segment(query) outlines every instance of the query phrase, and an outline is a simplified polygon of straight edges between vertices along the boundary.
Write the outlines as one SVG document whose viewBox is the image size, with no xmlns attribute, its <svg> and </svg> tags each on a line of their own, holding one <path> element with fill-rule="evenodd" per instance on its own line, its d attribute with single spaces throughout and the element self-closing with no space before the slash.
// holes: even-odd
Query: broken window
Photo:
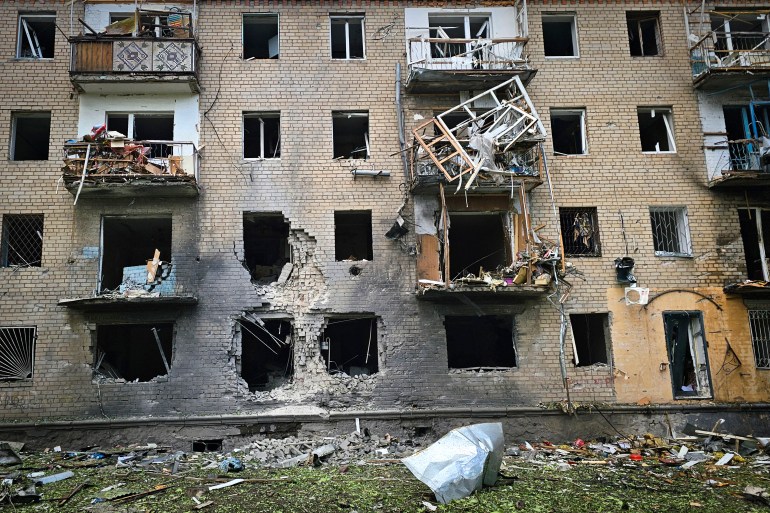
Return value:
<svg viewBox="0 0 770 513">
<path fill-rule="evenodd" d="M 670 108 L 638 108 L 638 120 L 640 132 L 642 151 L 658 153 L 667 152 L 676 152 L 673 129 L 672 112 Z"/>
<path fill-rule="evenodd" d="M 106 117 L 107 130 L 119 132 L 138 141 L 151 141 L 148 158 L 167 159 L 173 152 L 173 145 L 166 143 L 174 140 L 174 113 L 142 113 L 138 114 L 128 113 L 108 113 Z"/>
<path fill-rule="evenodd" d="M 253 315 L 254 322 L 239 321 L 241 328 L 241 347 L 240 376 L 246 381 L 251 392 L 271 390 L 291 381 L 293 373 L 292 323 L 287 319 L 263 319 Z"/>
<path fill-rule="evenodd" d="M 577 155 L 587 153 L 586 146 L 585 113 L 585 109 L 551 109 L 551 128 L 554 152 L 557 155 Z"/>
<path fill-rule="evenodd" d="M 770 311 L 766 310 L 749 310 L 749 321 L 755 364 L 756 368 L 761 369 L 770 369 Z"/>
<path fill-rule="evenodd" d="M 651 207 L 650 212 L 654 251 L 657 256 L 690 256 L 692 252 L 690 240 L 687 212 L 685 207 Z"/>
<path fill-rule="evenodd" d="M 17 112 L 12 114 L 12 122 L 10 156 L 11 161 L 44 160 L 49 159 L 49 144 L 51 125 L 51 112 Z"/>
<path fill-rule="evenodd" d="M 368 112 L 332 112 L 333 126 L 333 158 L 338 159 L 366 159 L 370 157 L 369 144 L 369 119 Z"/>
<path fill-rule="evenodd" d="M 720 8 L 720 12 L 711 14 L 711 27 L 713 34 L 715 55 L 723 67 L 748 66 L 754 64 L 765 65 L 767 61 L 766 52 L 770 47 L 770 41 L 767 36 L 770 31 L 770 21 L 765 13 L 759 12 L 753 13 L 751 8 L 744 8 L 732 12 L 728 9 Z"/>
<path fill-rule="evenodd" d="M 112 379 L 122 379 L 128 382 L 146 382 L 169 373 L 172 360 L 173 334 L 174 324 L 168 321 L 167 323 L 98 325 L 96 331 L 96 347 L 94 368 L 95 376 Z"/>
<path fill-rule="evenodd" d="M 19 16 L 19 24 L 18 29 L 16 58 L 46 59 L 54 57 L 56 28 L 55 27 L 56 16 L 52 13 L 40 13 L 38 14 L 23 14 Z"/>
<path fill-rule="evenodd" d="M 0 381 L 9 382 L 27 381 L 32 380 L 34 372 L 35 343 L 37 336 L 35 327 L 1 327 L 0 332 Z"/>
<path fill-rule="evenodd" d="M 631 56 L 656 56 L 661 54 L 662 47 L 660 34 L 659 21 L 660 13 L 657 11 L 627 11 L 626 17 L 630 49 Z"/>
<path fill-rule="evenodd" d="M 770 127 L 770 106 L 755 104 L 749 105 L 723 105 L 723 111 L 729 156 L 729 170 L 751 170 L 760 171 L 764 170 L 760 146 L 755 139 L 765 133 L 766 127 Z"/>
<path fill-rule="evenodd" d="M 364 15 L 331 15 L 330 20 L 331 33 L 330 34 L 332 59 L 361 59 L 365 58 L 365 46 Z"/>
<path fill-rule="evenodd" d="M 601 256 L 599 237 L 598 217 L 596 207 L 589 207 L 585 208 L 559 208 L 560 222 L 565 255 L 570 256 Z"/>
<path fill-rule="evenodd" d="M 579 57 L 578 48 L 576 24 L 576 18 L 575 14 L 546 14 L 542 16 L 542 22 L 544 46 L 544 55 L 547 57 Z"/>
<path fill-rule="evenodd" d="M 482 316 L 446 316 L 444 322 L 446 332 L 448 365 L 449 369 L 495 369 L 512 368 L 517 366 L 517 355 L 515 343 L 514 317 L 502 315 L 484 315 Z"/>
<path fill-rule="evenodd" d="M 172 219 L 168 217 L 102 217 L 101 275 L 99 291 L 114 290 L 122 284 L 145 285 L 147 273 L 146 268 L 147 262 L 153 259 L 156 250 L 160 251 L 160 260 L 171 263 Z"/>
<path fill-rule="evenodd" d="M 429 38 L 434 39 L 452 39 L 456 40 L 485 39 L 490 38 L 490 16 L 449 15 L 441 14 L 429 14 Z M 431 42 L 431 58 L 447 58 L 466 54 L 473 51 L 475 45 L 470 41 L 456 41 L 447 43 L 439 42 Z"/>
<path fill-rule="evenodd" d="M 449 240 L 452 248 L 449 254 L 450 277 L 452 281 L 470 274 L 480 276 L 480 267 L 487 271 L 493 271 L 510 263 L 511 259 L 510 237 L 506 234 L 510 233 L 510 217 L 507 212 L 485 212 L 481 213 L 471 212 L 451 212 L 450 216 L 449 229 Z"/>
<path fill-rule="evenodd" d="M 276 112 L 264 113 L 244 112 L 243 117 L 243 157 L 247 159 L 263 159 L 280 158 L 280 114 Z"/>
<path fill-rule="evenodd" d="M 740 228 L 747 270 L 747 278 L 751 280 L 768 281 L 770 277 L 768 270 L 768 255 L 770 255 L 770 211 L 759 209 L 738 209 Z"/>
<path fill-rule="evenodd" d="M 0 244 L 0 267 L 20 266 L 25 267 L 40 267 L 42 258 L 43 234 L 43 226 L 44 218 L 43 214 L 26 214 L 22 215 L 12 214 L 4 214 L 2 225 L 2 240 Z"/>
<path fill-rule="evenodd" d="M 279 56 L 279 14 L 243 14 L 243 53 L 242 58 L 246 60 L 257 59 L 277 59 Z"/>
<path fill-rule="evenodd" d="M 706 348 L 705 332 L 701 312 L 676 312 L 663 312 L 663 317 L 666 342 L 674 399 L 701 398 L 711 398 L 711 387 Z"/>
<path fill-rule="evenodd" d="M 373 260 L 372 237 L 372 220 L 371 211 L 334 211 L 335 231 L 335 261 L 354 260 Z"/>
<path fill-rule="evenodd" d="M 340 318 L 335 317 L 326 319 L 326 323 L 321 335 L 320 352 L 329 373 L 334 374 L 342 373 L 352 376 L 374 374 L 378 372 L 378 317 L 370 316 L 368 317 Z"/>
<path fill-rule="evenodd" d="M 608 364 L 609 317 L 605 312 L 596 314 L 570 314 L 570 322 L 572 327 L 574 362 L 576 366 L 589 366 L 598 363 Z"/>
<path fill-rule="evenodd" d="M 288 242 L 289 226 L 281 213 L 262 213 L 244 212 L 243 217 L 243 234 L 245 263 L 251 275 L 252 280 L 262 283 L 269 283 L 277 280 L 283 267 L 290 259 L 290 246 Z"/>
</svg>

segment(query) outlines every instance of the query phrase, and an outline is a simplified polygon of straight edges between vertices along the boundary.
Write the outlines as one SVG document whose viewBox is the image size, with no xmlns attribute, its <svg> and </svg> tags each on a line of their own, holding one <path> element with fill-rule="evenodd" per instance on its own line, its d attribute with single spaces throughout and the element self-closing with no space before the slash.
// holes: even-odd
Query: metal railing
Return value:
<svg viewBox="0 0 770 513">
<path fill-rule="evenodd" d="M 81 74 L 98 73 L 172 75 L 197 75 L 197 67 L 200 51 L 196 39 L 187 37 L 182 38 L 174 37 L 154 38 L 123 36 L 112 37 L 83 36 L 71 39 L 71 53 L 70 72 Z"/>
<path fill-rule="evenodd" d="M 761 32 L 711 31 L 694 44 L 690 49 L 692 73 L 694 77 L 713 70 L 736 70 L 762 68 L 770 69 L 770 32 Z"/>
<path fill-rule="evenodd" d="M 721 144 L 713 146 L 707 148 L 707 160 L 713 163 L 709 171 L 710 179 L 720 178 L 724 174 L 733 171 L 747 171 L 761 173 L 770 173 L 770 155 L 763 156 L 762 152 L 761 141 L 754 139 L 742 139 L 744 140 L 725 141 Z"/>
<path fill-rule="evenodd" d="M 495 39 L 429 38 L 419 37 L 409 39 L 409 67 L 435 70 L 456 71 L 462 70 L 499 71 L 522 69 L 527 67 L 527 60 L 522 53 L 527 37 Z"/>
</svg>

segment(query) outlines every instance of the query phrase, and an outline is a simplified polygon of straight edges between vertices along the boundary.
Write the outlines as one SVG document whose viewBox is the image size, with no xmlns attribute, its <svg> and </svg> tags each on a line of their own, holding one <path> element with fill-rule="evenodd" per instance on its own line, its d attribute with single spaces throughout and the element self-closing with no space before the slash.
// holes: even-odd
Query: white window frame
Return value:
<svg viewBox="0 0 770 513">
<path fill-rule="evenodd" d="M 559 115 L 579 115 L 580 121 L 582 152 L 572 154 L 556 152 L 554 147 L 554 156 L 564 156 L 568 157 L 571 156 L 588 155 L 586 124 L 586 108 L 554 108 L 550 110 L 550 116 Z"/>
<path fill-rule="evenodd" d="M 576 59 L 580 57 L 579 41 L 577 27 L 577 17 L 576 13 L 572 12 L 559 13 L 559 12 L 542 13 L 541 20 L 541 28 L 548 18 L 551 21 L 570 21 L 571 25 L 571 32 L 574 55 L 568 56 L 546 56 L 544 50 L 544 59 Z"/>
<path fill-rule="evenodd" d="M 40 20 L 49 19 L 55 26 L 56 18 L 56 14 L 19 14 L 17 33 L 17 38 L 16 59 L 34 60 L 53 60 L 53 57 L 34 56 L 30 57 L 21 55 L 23 45 L 21 41 L 25 40 L 30 44 L 30 48 L 35 52 L 35 47 L 31 37 L 36 37 L 35 33 L 30 33 L 26 24 L 25 20 L 32 19 L 36 19 Z"/>
<path fill-rule="evenodd" d="M 673 122 L 673 109 L 669 107 L 637 107 L 637 121 L 639 114 L 648 113 L 653 117 L 662 114 L 670 150 L 659 150 L 647 151 L 643 150 L 642 153 L 647 154 L 675 154 L 677 151 L 674 135 Z M 640 139 L 641 137 L 641 127 L 639 127 L 640 133 Z"/>
<path fill-rule="evenodd" d="M 246 111 L 242 113 L 242 153 L 241 153 L 243 160 L 248 161 L 273 160 L 280 160 L 281 144 L 281 120 L 280 111 Z M 245 124 L 244 122 L 247 117 L 252 118 L 258 118 L 260 121 L 260 146 L 259 157 L 245 157 Z M 278 145 L 279 155 L 276 157 L 265 156 L 265 143 L 264 120 L 263 118 L 278 119 L 279 141 Z"/>
<path fill-rule="evenodd" d="M 337 19 L 345 19 L 345 31 L 346 57 L 340 58 L 330 57 L 334 60 L 351 60 L 353 61 L 366 60 L 365 18 L 365 14 L 354 14 L 350 15 L 340 14 L 329 14 L 329 42 L 330 54 L 332 49 L 332 20 Z M 350 25 L 348 21 L 346 21 L 352 19 L 361 19 L 362 56 L 361 58 L 350 58 Z"/>
<path fill-rule="evenodd" d="M 128 118 L 128 133 L 124 135 L 128 138 L 134 138 L 135 126 L 135 118 L 138 117 L 168 116 L 170 115 L 174 121 L 174 131 L 176 131 L 176 115 L 175 111 L 148 111 L 146 112 L 142 111 L 136 112 L 114 111 L 107 111 L 105 114 L 105 125 L 107 125 L 108 116 L 113 115 L 126 115 Z M 174 141 L 174 136 L 172 132 L 172 138 L 168 141 Z"/>
<path fill-rule="evenodd" d="M 689 227 L 689 220 L 686 206 L 653 206 L 649 208 L 650 213 L 656 212 L 667 213 L 673 213 L 676 217 L 677 238 L 680 251 L 676 251 L 672 252 L 659 250 L 653 247 L 656 256 L 669 257 L 667 256 L 680 257 L 692 257 L 692 244 Z M 656 227 L 653 223 L 653 218 L 651 214 L 650 218 L 652 232 L 655 232 Z"/>
<path fill-rule="evenodd" d="M 753 309 L 749 309 L 749 327 L 754 358 L 755 368 L 763 370 L 770 370 L 770 310 Z M 762 355 L 758 354 L 757 348 L 759 344 L 764 345 Z M 760 322 L 762 326 L 757 326 Z"/>
</svg>

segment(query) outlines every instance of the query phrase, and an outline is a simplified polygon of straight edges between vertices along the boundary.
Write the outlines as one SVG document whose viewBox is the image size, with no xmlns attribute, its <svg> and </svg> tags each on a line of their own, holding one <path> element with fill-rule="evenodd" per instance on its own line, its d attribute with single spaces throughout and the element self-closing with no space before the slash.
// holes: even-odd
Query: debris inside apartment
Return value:
<svg viewBox="0 0 770 513">
<path fill-rule="evenodd" d="M 188 38 L 192 37 L 193 28 L 192 13 L 183 11 L 176 8 L 171 11 L 136 9 L 110 24 L 102 32 L 98 34 L 81 21 L 85 28 L 94 35 L 105 36 L 124 36 L 131 35 L 135 37 L 152 38 Z"/>
</svg>

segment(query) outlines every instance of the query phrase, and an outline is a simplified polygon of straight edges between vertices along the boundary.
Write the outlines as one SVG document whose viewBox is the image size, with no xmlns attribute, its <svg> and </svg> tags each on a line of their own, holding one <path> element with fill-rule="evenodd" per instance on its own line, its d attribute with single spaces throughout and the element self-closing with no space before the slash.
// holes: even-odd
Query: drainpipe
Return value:
<svg viewBox="0 0 770 513">
<path fill-rule="evenodd" d="M 410 180 L 410 177 L 406 152 L 405 135 L 405 131 L 402 106 L 401 101 L 401 66 L 400 62 L 396 62 L 396 69 L 395 92 L 395 97 L 399 135 L 400 152 L 405 179 L 405 183 L 408 184 Z"/>
</svg>

